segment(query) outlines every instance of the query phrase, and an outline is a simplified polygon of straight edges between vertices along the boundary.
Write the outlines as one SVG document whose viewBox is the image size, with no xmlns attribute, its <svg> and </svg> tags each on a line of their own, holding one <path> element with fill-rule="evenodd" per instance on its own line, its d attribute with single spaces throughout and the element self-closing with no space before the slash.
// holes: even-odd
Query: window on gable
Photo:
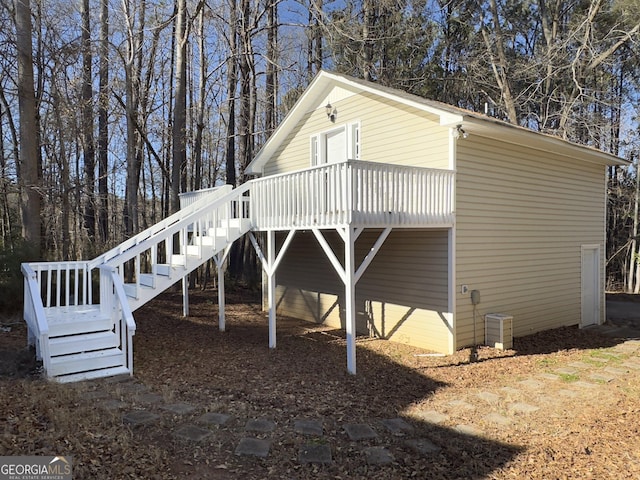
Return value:
<svg viewBox="0 0 640 480">
<path fill-rule="evenodd" d="M 310 149 L 311 165 L 313 166 L 331 163 L 337 163 L 352 159 L 360 159 L 360 123 L 352 123 L 310 137 Z"/>
</svg>

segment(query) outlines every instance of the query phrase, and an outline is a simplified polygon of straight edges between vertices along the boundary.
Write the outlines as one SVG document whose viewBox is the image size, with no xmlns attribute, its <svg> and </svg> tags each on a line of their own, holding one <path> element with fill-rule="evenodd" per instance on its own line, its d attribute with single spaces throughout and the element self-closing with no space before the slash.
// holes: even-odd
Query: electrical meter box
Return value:
<svg viewBox="0 0 640 480">
<path fill-rule="evenodd" d="M 499 313 L 491 313 L 485 315 L 485 344 L 494 348 L 502 350 L 511 349 L 513 346 L 513 316 Z"/>
</svg>

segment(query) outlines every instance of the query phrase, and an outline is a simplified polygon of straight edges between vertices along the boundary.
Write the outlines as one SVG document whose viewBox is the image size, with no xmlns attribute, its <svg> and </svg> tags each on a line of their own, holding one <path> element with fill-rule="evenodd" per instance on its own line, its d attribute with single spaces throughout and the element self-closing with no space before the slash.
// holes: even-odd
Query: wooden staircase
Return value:
<svg viewBox="0 0 640 480">
<path fill-rule="evenodd" d="M 116 375 L 133 373 L 133 338 L 136 328 L 133 312 L 210 259 L 229 248 L 232 243 L 251 229 L 246 185 L 235 190 L 228 186 L 212 189 L 195 201 L 178 212 L 95 259 L 85 262 L 43 262 L 22 264 L 22 270 L 25 278 L 24 317 L 28 327 L 29 343 L 35 346 L 37 358 L 42 360 L 46 376 L 62 383 Z"/>
</svg>

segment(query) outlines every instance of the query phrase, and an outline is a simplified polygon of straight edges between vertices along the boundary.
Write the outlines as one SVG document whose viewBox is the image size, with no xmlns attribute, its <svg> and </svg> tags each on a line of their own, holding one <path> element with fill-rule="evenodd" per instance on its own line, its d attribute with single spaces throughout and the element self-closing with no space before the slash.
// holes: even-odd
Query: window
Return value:
<svg viewBox="0 0 640 480">
<path fill-rule="evenodd" d="M 315 135 L 310 138 L 310 149 L 311 165 L 313 166 L 331 163 L 336 163 L 343 162 L 349 159 L 360 159 L 360 123 L 353 123 Z"/>
</svg>

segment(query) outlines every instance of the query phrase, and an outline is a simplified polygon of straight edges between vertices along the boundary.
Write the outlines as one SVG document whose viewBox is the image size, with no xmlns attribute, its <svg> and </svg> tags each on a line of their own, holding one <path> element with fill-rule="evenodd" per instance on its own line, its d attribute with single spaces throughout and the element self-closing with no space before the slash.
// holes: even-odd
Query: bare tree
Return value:
<svg viewBox="0 0 640 480">
<path fill-rule="evenodd" d="M 40 218 L 41 208 L 39 150 L 38 127 L 33 66 L 31 9 L 29 0 L 15 0 L 16 45 L 17 49 L 18 79 L 18 96 L 20 116 L 20 148 L 18 170 L 20 186 L 23 239 L 34 249 L 35 254 L 39 257 L 41 252 L 41 223 Z"/>
<path fill-rule="evenodd" d="M 94 125 L 92 74 L 92 59 L 91 28 L 89 0 L 82 0 L 82 54 L 83 58 L 82 75 L 82 102 L 81 106 L 82 114 L 83 152 L 85 183 L 85 200 L 83 222 L 90 242 L 95 239 L 95 151 L 93 131 Z"/>
<path fill-rule="evenodd" d="M 98 117 L 98 227 L 99 237 L 102 242 L 106 242 L 109 238 L 108 215 L 108 140 L 109 76 L 109 5 L 108 0 L 100 0 L 100 45 L 99 78 Z"/>
<path fill-rule="evenodd" d="M 186 190 L 186 167 L 187 163 L 186 152 L 186 102 L 187 98 L 186 87 L 187 68 L 186 49 L 188 34 L 186 0 L 176 0 L 175 39 L 175 63 L 174 106 L 172 132 L 172 149 L 173 147 L 171 182 L 171 212 L 176 212 L 179 208 L 179 192 Z"/>
</svg>

